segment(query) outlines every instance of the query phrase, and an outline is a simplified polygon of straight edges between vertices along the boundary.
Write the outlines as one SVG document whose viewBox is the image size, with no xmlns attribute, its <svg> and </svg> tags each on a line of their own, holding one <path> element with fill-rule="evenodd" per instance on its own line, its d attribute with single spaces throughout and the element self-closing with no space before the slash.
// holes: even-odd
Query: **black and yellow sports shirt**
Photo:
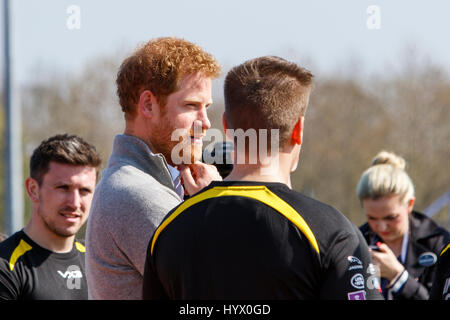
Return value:
<svg viewBox="0 0 450 320">
<path fill-rule="evenodd" d="M 10 237 L 0 243 L 0 300 L 64 300 L 68 299 L 83 300 L 88 298 L 87 282 L 85 275 L 85 248 L 83 244 L 77 241 L 74 244 L 72 251 L 65 253 L 55 253 L 39 246 L 25 234 L 23 230 L 14 234 Z"/>
<path fill-rule="evenodd" d="M 144 274 L 143 299 L 347 299 L 352 300 L 381 299 L 378 280 L 366 243 L 358 229 L 334 208 L 289 189 L 285 184 L 277 183 L 223 181 L 213 183 L 172 210 L 156 230 L 149 244 Z"/>
<path fill-rule="evenodd" d="M 441 252 L 438 259 L 438 263 L 436 273 L 432 287 L 430 293 L 430 300 L 450 300 L 450 243 L 448 243 Z"/>
</svg>

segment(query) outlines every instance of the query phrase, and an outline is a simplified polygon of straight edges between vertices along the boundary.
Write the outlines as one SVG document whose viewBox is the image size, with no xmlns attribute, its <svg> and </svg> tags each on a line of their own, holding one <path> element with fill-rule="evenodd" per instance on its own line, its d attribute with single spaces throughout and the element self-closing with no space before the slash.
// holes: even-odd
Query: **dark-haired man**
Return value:
<svg viewBox="0 0 450 320">
<path fill-rule="evenodd" d="M 0 243 L 0 299 L 17 300 L 34 300 L 73 299 L 82 300 L 88 298 L 87 283 L 85 273 L 85 246 L 80 242 L 75 240 L 75 236 L 88 217 L 101 159 L 95 148 L 78 136 L 65 134 L 54 136 L 44 141 L 34 150 L 30 162 L 30 176 L 25 183 L 27 193 L 32 203 L 32 216 L 27 226 Z"/>
<path fill-rule="evenodd" d="M 334 208 L 291 190 L 290 173 L 296 168 L 303 139 L 304 117 L 312 85 L 312 73 L 279 57 L 260 57 L 246 62 L 232 69 L 226 77 L 224 90 L 225 100 L 224 129 L 234 141 L 234 168 L 224 181 L 214 181 L 207 187 L 172 210 L 158 228 L 149 244 L 144 276 L 143 296 L 147 299 L 340 299 L 358 300 L 382 298 L 378 291 L 378 283 L 367 246 L 359 230 Z"/>
</svg>

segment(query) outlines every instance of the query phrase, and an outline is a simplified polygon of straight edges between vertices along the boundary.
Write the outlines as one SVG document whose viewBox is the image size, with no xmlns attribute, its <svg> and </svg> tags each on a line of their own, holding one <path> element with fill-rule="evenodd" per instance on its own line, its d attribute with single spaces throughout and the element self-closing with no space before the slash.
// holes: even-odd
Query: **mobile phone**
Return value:
<svg viewBox="0 0 450 320">
<path fill-rule="evenodd" d="M 233 168 L 233 161 L 232 154 L 234 147 L 233 142 L 229 141 L 225 141 L 223 142 L 219 142 L 215 143 L 214 147 L 210 153 L 207 149 L 203 150 L 202 158 L 202 162 L 214 165 L 217 169 L 222 178 L 227 177 Z M 215 161 L 217 158 L 221 159 L 217 164 Z"/>
<path fill-rule="evenodd" d="M 373 251 L 378 251 L 379 253 L 380 250 L 378 246 L 376 245 L 369 245 L 369 248 Z"/>
</svg>

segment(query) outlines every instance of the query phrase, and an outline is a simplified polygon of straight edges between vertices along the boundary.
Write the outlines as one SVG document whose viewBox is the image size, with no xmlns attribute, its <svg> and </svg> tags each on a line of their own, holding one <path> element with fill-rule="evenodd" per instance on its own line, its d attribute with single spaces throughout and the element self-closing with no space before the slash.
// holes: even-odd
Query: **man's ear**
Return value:
<svg viewBox="0 0 450 320">
<path fill-rule="evenodd" d="M 138 105 L 138 112 L 144 116 L 145 117 L 150 118 L 154 116 L 154 111 L 155 105 L 156 99 L 152 92 L 148 90 L 144 90 L 140 95 Z"/>
<path fill-rule="evenodd" d="M 39 186 L 38 182 L 34 179 L 30 177 L 26 179 L 25 184 L 26 190 L 28 195 L 30 199 L 33 203 L 39 202 Z"/>
<path fill-rule="evenodd" d="M 222 123 L 224 130 L 225 133 L 228 138 L 233 139 L 233 137 L 229 136 L 228 127 L 226 120 L 225 112 L 224 114 L 223 112 L 222 119 Z"/>
<path fill-rule="evenodd" d="M 300 145 L 302 144 L 303 132 L 304 116 L 301 116 L 295 125 L 293 130 L 291 138 L 291 142 L 293 145 L 298 144 L 296 145 Z"/>
</svg>

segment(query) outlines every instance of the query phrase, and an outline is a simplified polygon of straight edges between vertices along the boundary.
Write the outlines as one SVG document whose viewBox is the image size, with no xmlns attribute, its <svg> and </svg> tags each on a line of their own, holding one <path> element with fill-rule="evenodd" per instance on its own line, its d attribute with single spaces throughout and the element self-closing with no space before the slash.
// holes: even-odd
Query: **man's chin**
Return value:
<svg viewBox="0 0 450 320">
<path fill-rule="evenodd" d="M 193 145 L 191 143 L 190 148 L 186 147 L 181 150 L 180 155 L 176 155 L 176 157 L 174 158 L 166 159 L 169 164 L 173 166 L 180 165 L 180 164 L 187 165 L 193 164 L 199 161 L 201 161 L 202 157 L 203 150 L 202 149 L 202 145 L 197 144 Z"/>
<path fill-rule="evenodd" d="M 191 159 L 191 164 L 193 164 L 197 162 L 202 160 L 202 155 L 203 151 L 202 148 L 202 144 L 197 144 L 193 146 L 191 150 L 192 151 L 191 154 L 192 154 Z"/>
<path fill-rule="evenodd" d="M 193 154 L 187 155 L 184 157 L 183 155 L 183 160 L 182 164 L 186 165 L 190 165 L 195 163 L 199 161 L 201 161 L 201 153 L 199 154 Z"/>
<path fill-rule="evenodd" d="M 59 237 L 62 238 L 69 238 L 75 236 L 78 231 L 81 228 L 77 227 L 75 228 L 58 228 L 53 230 L 53 233 Z"/>
</svg>

